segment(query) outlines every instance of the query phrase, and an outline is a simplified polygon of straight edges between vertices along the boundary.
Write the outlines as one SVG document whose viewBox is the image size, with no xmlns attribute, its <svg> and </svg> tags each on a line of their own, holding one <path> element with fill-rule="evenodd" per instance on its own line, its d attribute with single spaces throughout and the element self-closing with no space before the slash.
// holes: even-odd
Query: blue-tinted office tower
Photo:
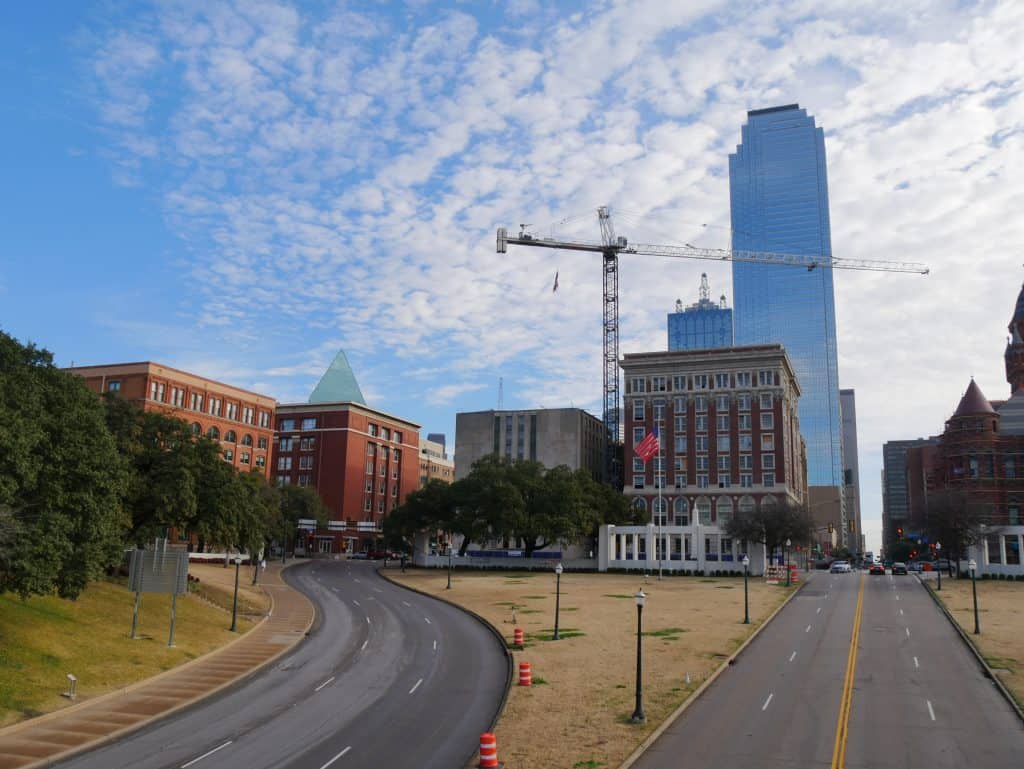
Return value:
<svg viewBox="0 0 1024 769">
<path fill-rule="evenodd" d="M 842 452 L 833 279 L 833 270 L 733 262 L 734 323 L 736 344 L 779 342 L 784 345 L 794 367 L 802 390 L 799 407 L 800 423 L 807 451 L 809 486 L 842 486 Z M 732 243 L 733 249 L 809 255 L 832 256 L 825 152 L 823 131 L 806 112 L 796 104 L 750 111 L 736 152 L 729 157 Z"/>
<path fill-rule="evenodd" d="M 733 346 L 732 310 L 725 306 L 724 295 L 717 304 L 710 299 L 710 291 L 706 273 L 702 273 L 698 302 L 684 308 L 681 300 L 676 301 L 676 312 L 667 315 L 668 347 L 669 351 L 680 350 L 720 348 Z"/>
</svg>

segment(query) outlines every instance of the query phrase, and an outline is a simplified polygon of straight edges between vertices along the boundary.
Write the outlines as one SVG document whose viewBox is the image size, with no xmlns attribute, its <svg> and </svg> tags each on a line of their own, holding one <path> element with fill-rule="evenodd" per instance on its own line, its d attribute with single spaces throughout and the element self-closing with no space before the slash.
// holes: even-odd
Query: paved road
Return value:
<svg viewBox="0 0 1024 769">
<path fill-rule="evenodd" d="M 987 678 L 915 577 L 815 573 L 811 581 L 716 682 L 651 747 L 635 765 L 637 769 L 672 769 L 720 766 L 751 766 L 777 768 L 915 769 L 962 769 L 966 766 L 999 769 L 1021 766 L 1024 759 L 1024 727 Z M 849 709 L 844 763 L 837 742 L 859 598 L 862 602 Z"/>
<path fill-rule="evenodd" d="M 479 745 L 479 735 L 489 727 L 504 693 L 507 660 L 496 638 L 473 618 L 446 604 L 397 587 L 377 575 L 373 564 L 357 562 L 314 562 L 285 572 L 290 582 L 316 602 L 319 618 L 309 639 L 265 671 L 220 696 L 112 744 L 57 765 L 65 769 L 207 769 L 279 769 L 375 769 L 392 765 L 442 769 L 464 766 Z"/>
</svg>

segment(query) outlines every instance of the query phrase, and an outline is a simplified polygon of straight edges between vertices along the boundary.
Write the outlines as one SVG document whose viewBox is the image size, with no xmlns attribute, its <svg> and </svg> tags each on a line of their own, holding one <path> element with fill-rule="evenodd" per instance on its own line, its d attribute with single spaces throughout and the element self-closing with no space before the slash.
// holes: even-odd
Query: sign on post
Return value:
<svg viewBox="0 0 1024 769">
<path fill-rule="evenodd" d="M 166 539 L 157 539 L 153 550 L 137 549 L 130 551 L 129 574 L 129 589 L 135 593 L 135 601 L 131 631 L 131 638 L 136 640 L 141 596 L 143 592 L 168 594 L 172 595 L 170 629 L 168 646 L 173 647 L 176 612 L 176 596 L 187 592 L 188 580 L 189 556 L 184 545 L 169 545 Z"/>
</svg>

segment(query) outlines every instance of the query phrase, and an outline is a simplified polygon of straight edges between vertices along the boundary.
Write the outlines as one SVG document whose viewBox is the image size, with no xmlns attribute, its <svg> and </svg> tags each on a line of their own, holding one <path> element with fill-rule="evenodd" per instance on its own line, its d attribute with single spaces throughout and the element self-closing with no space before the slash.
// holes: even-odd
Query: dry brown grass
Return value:
<svg viewBox="0 0 1024 769">
<path fill-rule="evenodd" d="M 516 604 L 518 625 L 527 633 L 527 649 L 514 652 L 517 671 L 519 661 L 531 662 L 535 685 L 529 688 L 513 685 L 508 703 L 497 729 L 499 757 L 509 769 L 574 769 L 578 767 L 615 767 L 695 689 L 787 595 L 786 589 L 750 580 L 751 626 L 743 625 L 743 582 L 741 578 L 674 577 L 644 582 L 641 576 L 566 573 L 562 575 L 560 632 L 563 640 L 551 641 L 555 601 L 554 573 L 455 573 L 452 591 L 445 590 L 446 572 L 416 571 L 402 575 L 389 568 L 388 575 L 412 587 L 462 604 L 489 620 L 512 642 L 511 606 Z M 633 595 L 641 586 L 648 595 L 644 613 L 644 680 L 646 725 L 637 726 L 627 723 L 634 706 L 636 610 Z"/>
<path fill-rule="evenodd" d="M 977 580 L 980 634 L 973 636 L 974 624 L 973 601 L 970 579 L 943 579 L 942 591 L 937 593 L 960 625 L 970 636 L 993 669 L 1020 704 L 1024 707 L 1024 610 L 1024 583 L 984 580 Z"/>
<path fill-rule="evenodd" d="M 91 584 L 76 602 L 53 597 L 32 597 L 24 601 L 11 594 L 0 595 L 0 727 L 66 706 L 70 702 L 59 694 L 67 688 L 66 674 L 73 673 L 79 678 L 79 700 L 130 685 L 195 658 L 238 638 L 238 634 L 229 632 L 231 596 L 217 575 L 206 571 L 229 572 L 233 591 L 233 569 L 192 565 L 190 572 L 200 574 L 201 593 L 178 597 L 174 648 L 168 648 L 170 595 L 143 594 L 141 603 L 138 641 L 129 639 L 133 608 L 133 594 L 126 589 L 125 580 L 99 581 Z M 261 591 L 240 586 L 240 631 L 251 629 L 257 613 L 269 606 L 269 599 Z"/>
</svg>

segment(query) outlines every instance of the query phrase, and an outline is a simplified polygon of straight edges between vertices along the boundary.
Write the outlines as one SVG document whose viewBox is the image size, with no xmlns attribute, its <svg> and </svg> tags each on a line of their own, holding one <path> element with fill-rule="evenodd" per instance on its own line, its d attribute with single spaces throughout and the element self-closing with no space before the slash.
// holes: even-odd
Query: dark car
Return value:
<svg viewBox="0 0 1024 769">
<path fill-rule="evenodd" d="M 894 562 L 892 565 L 892 574 L 895 575 L 899 574 L 906 575 L 908 574 L 908 570 L 906 564 L 902 562 Z"/>
<path fill-rule="evenodd" d="M 924 567 L 922 562 L 910 562 L 907 567 L 908 571 L 913 572 L 923 572 Z"/>
<path fill-rule="evenodd" d="M 872 575 L 885 575 L 885 569 L 883 565 L 879 563 L 872 563 L 869 569 L 869 573 Z"/>
</svg>

